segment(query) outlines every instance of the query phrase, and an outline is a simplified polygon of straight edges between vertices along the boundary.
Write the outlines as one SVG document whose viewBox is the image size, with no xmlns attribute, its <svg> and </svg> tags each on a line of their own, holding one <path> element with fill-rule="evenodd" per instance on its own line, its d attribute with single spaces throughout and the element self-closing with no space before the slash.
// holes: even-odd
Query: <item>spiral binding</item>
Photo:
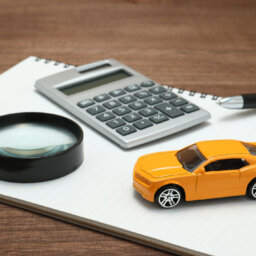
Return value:
<svg viewBox="0 0 256 256">
<path fill-rule="evenodd" d="M 172 91 L 173 89 L 177 89 L 177 93 L 179 94 L 183 94 L 184 92 L 188 92 L 188 95 L 192 97 L 198 95 L 199 93 L 199 97 L 205 99 L 203 98 L 210 97 L 211 97 L 211 100 L 216 101 L 220 98 L 221 98 L 220 96 L 207 94 L 206 93 L 202 93 L 194 91 L 189 91 L 179 88 L 173 87 L 169 85 L 166 84 L 164 85 L 168 87 L 168 90 Z"/>
<path fill-rule="evenodd" d="M 174 88 L 178 90 L 177 93 L 182 94 L 185 92 L 186 92 L 190 93 L 188 95 L 192 97 L 198 94 L 198 93 L 200 94 L 200 98 L 205 98 L 209 96 L 211 96 L 211 100 L 215 101 L 219 99 L 220 97 L 215 95 L 211 95 L 203 93 L 201 93 L 194 91 L 187 91 L 183 89 L 170 86 L 170 85 L 165 84 L 164 86 L 168 86 L 168 90 L 172 91 Z M 46 64 L 53 63 L 54 67 L 55 66 L 63 65 L 64 68 L 66 68 L 74 66 L 74 65 L 69 64 L 60 62 L 53 60 L 47 59 L 36 57 L 35 60 L 37 62 L 42 61 Z"/>
<path fill-rule="evenodd" d="M 58 61 L 47 59 L 36 57 L 35 60 L 37 62 L 41 61 L 45 64 L 53 63 L 54 67 L 55 66 L 63 65 L 64 68 L 66 68 L 74 66 L 74 65 L 69 64 L 60 62 Z"/>
</svg>

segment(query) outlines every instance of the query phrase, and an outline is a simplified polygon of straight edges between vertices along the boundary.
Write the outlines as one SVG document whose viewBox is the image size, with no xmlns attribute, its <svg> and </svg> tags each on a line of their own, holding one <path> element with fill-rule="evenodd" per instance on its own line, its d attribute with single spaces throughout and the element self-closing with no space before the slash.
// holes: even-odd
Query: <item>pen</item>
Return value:
<svg viewBox="0 0 256 256">
<path fill-rule="evenodd" d="M 256 94 L 241 94 L 243 95 L 233 96 L 228 97 L 220 99 L 218 102 L 219 105 L 225 108 L 234 109 L 241 109 L 256 108 Z"/>
</svg>

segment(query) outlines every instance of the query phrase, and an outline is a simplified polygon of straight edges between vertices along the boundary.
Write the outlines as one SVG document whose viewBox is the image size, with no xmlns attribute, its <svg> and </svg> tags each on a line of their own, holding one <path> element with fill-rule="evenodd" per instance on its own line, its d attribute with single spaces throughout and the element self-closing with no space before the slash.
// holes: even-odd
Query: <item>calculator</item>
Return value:
<svg viewBox="0 0 256 256">
<path fill-rule="evenodd" d="M 73 114 L 123 148 L 131 148 L 169 135 L 196 125 L 210 118 L 210 114 L 205 110 L 172 92 L 170 87 L 162 85 L 114 59 L 104 60 L 85 65 L 79 66 L 41 79 L 36 81 L 35 86 L 40 92 Z"/>
</svg>

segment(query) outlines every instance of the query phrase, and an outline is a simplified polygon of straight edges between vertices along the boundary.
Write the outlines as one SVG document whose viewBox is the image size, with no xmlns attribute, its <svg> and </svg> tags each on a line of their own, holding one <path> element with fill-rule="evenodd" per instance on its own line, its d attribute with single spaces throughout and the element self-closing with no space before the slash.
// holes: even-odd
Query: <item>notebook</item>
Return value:
<svg viewBox="0 0 256 256">
<path fill-rule="evenodd" d="M 199 93 L 193 93 L 173 88 L 174 93 L 181 93 L 183 97 L 188 99 L 209 111 L 212 117 L 209 121 L 195 127 L 133 149 L 125 150 L 117 146 L 76 118 L 37 92 L 34 87 L 34 83 L 37 79 L 71 67 L 62 63 L 33 57 L 29 57 L 0 76 L 0 115 L 16 112 L 31 111 L 47 112 L 62 115 L 74 120 L 83 128 L 84 137 L 85 160 L 80 168 L 71 174 L 56 180 L 46 182 L 29 184 L 22 184 L 0 181 L 0 201 L 84 226 L 168 251 L 184 255 L 254 255 L 256 248 L 256 202 L 245 197 L 237 197 L 191 202 L 187 202 L 177 208 L 165 210 L 143 199 L 132 187 L 132 174 L 134 165 L 138 157 L 148 153 L 179 149 L 200 140 L 225 139 L 237 139 L 245 141 L 256 141 L 255 130 L 256 132 L 255 110 L 229 110 L 223 109 L 216 104 L 216 97 Z"/>
</svg>

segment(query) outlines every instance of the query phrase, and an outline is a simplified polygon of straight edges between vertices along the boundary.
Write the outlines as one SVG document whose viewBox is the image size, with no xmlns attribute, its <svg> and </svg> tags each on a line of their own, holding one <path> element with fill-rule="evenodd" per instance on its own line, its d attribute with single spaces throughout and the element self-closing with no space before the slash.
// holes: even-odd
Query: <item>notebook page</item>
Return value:
<svg viewBox="0 0 256 256">
<path fill-rule="evenodd" d="M 74 215 L 142 235 L 152 239 L 156 239 L 206 254 L 221 255 L 253 255 L 256 248 L 254 238 L 256 234 L 256 211 L 255 202 L 244 197 L 188 202 L 181 206 L 170 210 L 161 209 L 151 203 L 144 200 L 132 187 L 132 173 L 134 165 L 138 157 L 145 154 L 154 152 L 179 149 L 200 140 L 221 139 L 237 139 L 247 141 L 256 141 L 255 130 L 255 110 L 241 111 L 221 109 L 211 97 L 201 98 L 199 93 L 192 97 L 186 91 L 181 95 L 186 98 L 209 111 L 212 117 L 209 121 L 198 126 L 151 143 L 146 144 L 135 149 L 123 150 L 58 106 L 37 92 L 34 88 L 34 81 L 42 77 L 63 70 L 63 66 L 56 67 L 53 63 L 43 64 L 44 60 L 36 62 L 34 57 L 30 57 L 0 76 L 0 98 L 1 104 L 0 115 L 16 112 L 30 111 L 47 112 L 62 115 L 72 119 L 80 124 L 84 132 L 85 161 L 79 169 L 70 175 L 52 181 L 30 184 L 20 184 L 0 181 L 0 194 L 8 196 Z"/>
</svg>

